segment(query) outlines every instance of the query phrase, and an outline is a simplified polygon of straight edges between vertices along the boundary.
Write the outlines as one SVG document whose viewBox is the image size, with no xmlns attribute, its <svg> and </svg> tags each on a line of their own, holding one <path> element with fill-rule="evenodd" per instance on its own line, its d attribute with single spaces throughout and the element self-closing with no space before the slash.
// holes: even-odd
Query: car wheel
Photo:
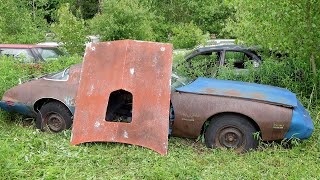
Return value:
<svg viewBox="0 0 320 180">
<path fill-rule="evenodd" d="M 70 128 L 72 124 L 72 115 L 68 108 L 63 104 L 59 102 L 50 102 L 48 103 L 43 105 L 39 111 L 36 118 L 36 127 L 41 130 L 44 131 L 49 131 L 57 133 Z"/>
<path fill-rule="evenodd" d="M 230 148 L 234 149 L 238 153 L 245 152 L 251 149 L 256 149 L 259 141 L 254 138 L 253 134 L 257 131 L 247 118 L 238 115 L 234 115 L 228 114 L 230 115 L 225 115 L 219 116 L 213 119 L 206 130 L 205 135 L 205 142 L 207 147 L 212 148 Z"/>
</svg>

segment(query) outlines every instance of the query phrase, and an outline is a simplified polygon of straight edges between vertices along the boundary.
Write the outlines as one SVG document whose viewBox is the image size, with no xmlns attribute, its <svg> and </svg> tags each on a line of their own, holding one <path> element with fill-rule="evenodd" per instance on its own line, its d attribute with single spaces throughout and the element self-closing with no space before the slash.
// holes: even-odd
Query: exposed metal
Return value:
<svg viewBox="0 0 320 180">
<path fill-rule="evenodd" d="M 163 154 L 167 153 L 170 98 L 170 86 L 172 55 L 172 44 L 167 44 L 126 40 L 94 44 L 90 44 L 86 49 L 76 101 L 77 107 L 75 112 L 71 143 L 74 145 L 86 142 L 119 142 L 133 144 L 149 148 Z M 114 122 L 106 121 L 106 111 L 110 94 L 118 90 L 124 90 L 133 94 L 133 102 L 132 123 Z"/>
<path fill-rule="evenodd" d="M 272 140 L 283 139 L 290 126 L 292 113 L 292 109 L 290 108 L 263 103 L 246 99 L 209 95 L 200 95 L 191 93 L 175 92 L 171 94 L 171 99 L 174 109 L 175 117 L 172 134 L 175 136 L 192 138 L 196 138 L 200 134 L 205 121 L 218 114 L 223 113 L 234 113 L 241 114 L 250 118 L 255 123 L 256 123 L 261 131 L 262 139 L 265 140 Z M 283 129 L 274 129 L 272 125 L 277 124 L 283 126 Z"/>
</svg>

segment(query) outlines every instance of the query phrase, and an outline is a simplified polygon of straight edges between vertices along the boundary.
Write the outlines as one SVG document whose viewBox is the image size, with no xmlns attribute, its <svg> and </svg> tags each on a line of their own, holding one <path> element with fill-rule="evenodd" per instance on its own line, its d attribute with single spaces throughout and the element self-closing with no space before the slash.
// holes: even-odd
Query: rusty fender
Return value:
<svg viewBox="0 0 320 180">
<path fill-rule="evenodd" d="M 171 100 L 173 105 L 175 116 L 172 133 L 174 136 L 178 136 L 190 138 L 195 138 L 200 135 L 202 127 L 206 121 L 215 115 L 222 113 L 237 113 L 246 116 L 255 122 L 260 129 L 263 140 L 274 140 L 283 139 L 290 126 L 292 114 L 292 109 L 287 107 L 280 106 L 264 103 L 266 102 L 230 97 L 226 97 L 210 95 L 203 95 L 179 92 L 173 92 L 171 95 Z"/>
</svg>

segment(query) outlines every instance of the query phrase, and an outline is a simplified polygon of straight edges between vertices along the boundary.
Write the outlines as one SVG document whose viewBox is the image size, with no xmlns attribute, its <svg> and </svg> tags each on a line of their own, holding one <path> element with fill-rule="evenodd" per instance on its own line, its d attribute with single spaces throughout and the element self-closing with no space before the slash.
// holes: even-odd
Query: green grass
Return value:
<svg viewBox="0 0 320 180">
<path fill-rule="evenodd" d="M 162 156 L 151 150 L 136 146 L 117 143 L 88 143 L 77 146 L 70 146 L 71 130 L 56 134 L 39 132 L 34 125 L 24 126 L 25 122 L 21 116 L 10 114 L 0 110 L 0 179 L 129 179 L 236 179 L 320 179 L 320 139 L 319 124 L 320 106 L 316 101 L 312 101 L 312 107 L 316 107 L 311 112 L 315 126 L 315 131 L 310 139 L 297 143 L 293 148 L 287 149 L 276 143 L 267 144 L 263 142 L 257 151 L 247 153 L 239 155 L 229 150 L 213 149 L 207 149 L 202 142 L 179 138 L 170 138 L 168 155 Z M 6 90 L 17 84 L 19 78 L 24 76 L 57 71 L 81 61 L 80 57 L 63 58 L 60 62 L 53 62 L 42 67 L 41 71 L 23 66 L 17 66 L 17 63 L 7 58 L 0 58 L 0 96 Z M 278 85 L 284 84 L 300 96 L 305 106 L 310 102 L 308 97 L 302 96 L 308 92 L 298 93 L 305 86 L 313 83 L 305 83 L 286 81 L 293 78 L 279 73 Z M 271 75 L 273 64 L 262 69 L 266 72 L 263 80 L 267 80 Z M 270 81 L 263 81 L 266 85 Z"/>
<path fill-rule="evenodd" d="M 143 178 L 150 179 L 228 179 L 232 178 L 237 179 L 280 179 L 318 179 L 320 176 L 320 134 L 317 128 L 310 139 L 299 143 L 291 149 L 286 149 L 279 144 L 265 144 L 261 146 L 258 151 L 238 155 L 229 150 L 207 149 L 201 141 L 196 143 L 192 140 L 177 138 L 170 138 L 168 155 L 162 156 L 151 150 L 136 146 L 117 143 L 88 143 L 77 146 L 71 146 L 69 142 L 71 134 L 70 130 L 57 134 L 39 132 L 33 125 L 28 126 L 24 126 L 24 122 L 19 116 L 15 116 L 10 120 L 10 115 L 2 111 L 0 114 L 0 119 L 8 119 L 0 122 L 0 179 L 19 179 L 23 178 L 32 179 L 106 179 L 112 178 L 117 179 L 121 178 L 126 179 L 130 178 L 139 179 Z M 319 127 L 319 119 L 315 117 L 319 111 L 314 111 L 313 115 L 316 127 Z"/>
</svg>

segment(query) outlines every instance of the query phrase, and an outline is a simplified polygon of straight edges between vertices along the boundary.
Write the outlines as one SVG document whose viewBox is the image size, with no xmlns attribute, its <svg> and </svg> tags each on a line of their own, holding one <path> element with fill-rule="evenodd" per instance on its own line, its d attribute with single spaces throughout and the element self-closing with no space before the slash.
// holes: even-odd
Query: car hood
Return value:
<svg viewBox="0 0 320 180">
<path fill-rule="evenodd" d="M 199 78 L 190 84 L 176 89 L 176 90 L 180 92 L 184 92 L 200 94 L 205 94 L 222 96 L 242 98 L 248 99 L 259 100 L 286 106 L 295 107 L 297 106 L 297 99 L 295 94 L 286 89 L 267 85 L 263 85 L 259 84 L 235 81 L 225 80 L 212 79 L 208 78 Z"/>
</svg>

